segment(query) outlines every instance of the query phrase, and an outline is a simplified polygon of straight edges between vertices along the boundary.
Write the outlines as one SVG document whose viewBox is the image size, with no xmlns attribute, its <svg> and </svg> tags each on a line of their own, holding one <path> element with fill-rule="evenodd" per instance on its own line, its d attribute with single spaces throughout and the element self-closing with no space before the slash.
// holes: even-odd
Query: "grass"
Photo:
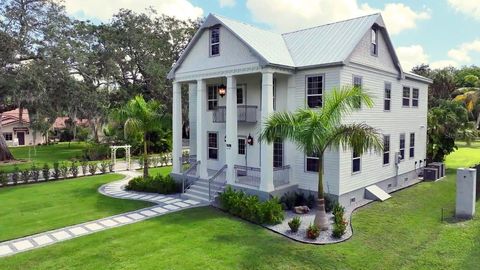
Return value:
<svg viewBox="0 0 480 270">
<path fill-rule="evenodd" d="M 10 150 L 15 158 L 21 162 L 17 164 L 20 169 L 29 169 L 34 161 L 38 167 L 42 167 L 47 162 L 52 168 L 52 164 L 55 162 L 67 161 L 81 156 L 82 152 L 86 145 L 85 143 L 79 142 L 74 142 L 70 143 L 60 143 L 52 145 L 31 146 L 17 147 L 9 147 Z M 11 172 L 14 170 L 15 164 L 10 164 L 0 163 L 0 171 Z"/>
<path fill-rule="evenodd" d="M 232 217 L 210 207 L 192 209 L 159 217 L 142 222 L 106 231 L 36 250 L 0 259 L 0 269 L 180 269 L 478 269 L 480 259 L 480 218 L 465 222 L 447 223 L 440 221 L 441 207 L 454 205 L 455 191 L 455 167 L 473 164 L 480 161 L 480 152 L 461 146 L 458 152 L 447 157 L 448 178 L 435 183 L 426 182 L 398 192 L 388 201 L 381 203 L 375 202 L 355 212 L 352 219 L 354 230 L 352 239 L 340 244 L 321 246 L 301 244 L 287 239 L 258 226 Z M 478 143 L 472 147 L 479 147 Z"/>
<path fill-rule="evenodd" d="M 161 167 L 153 168 L 149 169 L 149 174 L 153 176 L 160 174 L 165 175 L 169 174 L 171 172 L 172 168 L 173 167 L 170 166 L 166 167 Z"/>
<path fill-rule="evenodd" d="M 113 215 L 145 207 L 151 204 L 137 201 L 115 199 L 99 194 L 97 190 L 102 184 L 122 179 L 123 175 L 113 174 L 92 176 L 77 179 L 43 183 L 21 186 L 2 188 L 0 190 L 0 241 L 16 238 L 45 231 Z"/>
</svg>

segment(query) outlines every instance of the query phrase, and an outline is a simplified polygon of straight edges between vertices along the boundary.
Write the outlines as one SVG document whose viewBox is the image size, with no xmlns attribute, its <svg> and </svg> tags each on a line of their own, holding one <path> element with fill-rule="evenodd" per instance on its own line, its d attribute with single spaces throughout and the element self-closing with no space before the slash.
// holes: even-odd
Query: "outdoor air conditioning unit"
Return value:
<svg viewBox="0 0 480 270">
<path fill-rule="evenodd" d="M 439 177 L 439 173 L 438 168 L 426 167 L 423 170 L 423 179 L 426 181 L 436 181 Z"/>
</svg>

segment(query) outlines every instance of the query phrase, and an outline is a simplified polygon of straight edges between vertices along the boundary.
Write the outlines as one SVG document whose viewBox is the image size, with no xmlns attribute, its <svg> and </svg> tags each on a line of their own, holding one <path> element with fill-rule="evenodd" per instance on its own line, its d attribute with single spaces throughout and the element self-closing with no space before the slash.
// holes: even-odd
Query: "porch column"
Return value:
<svg viewBox="0 0 480 270">
<path fill-rule="evenodd" d="M 173 165 L 172 172 L 175 173 L 181 173 L 181 169 L 182 165 L 180 159 L 182 156 L 182 117 L 181 94 L 181 84 L 178 82 L 173 82 L 173 93 L 172 116 L 172 135 L 173 139 L 172 160 Z"/>
<path fill-rule="evenodd" d="M 196 143 L 197 147 L 196 150 L 197 154 L 197 158 L 200 162 L 197 168 L 197 173 L 200 178 L 205 179 L 208 177 L 207 162 L 207 146 L 208 144 L 206 131 L 205 127 L 205 123 L 207 120 L 206 118 L 205 120 L 207 100 L 206 87 L 206 81 L 202 79 L 197 80 L 197 94 L 196 117 L 196 122 L 197 126 L 196 131 Z"/>
<path fill-rule="evenodd" d="M 273 178 L 273 145 L 262 142 L 261 149 L 261 171 L 260 190 L 267 192 L 274 191 Z M 262 129 L 265 122 L 269 115 L 273 114 L 273 72 L 269 71 L 263 71 L 262 74 L 262 88 L 261 93 L 262 97 L 261 106 L 262 104 L 261 115 L 261 122 Z"/>
<path fill-rule="evenodd" d="M 189 139 L 190 155 L 196 155 L 197 151 L 196 152 L 197 147 L 196 140 L 196 121 L 197 123 L 196 114 L 196 106 L 197 100 L 196 102 L 197 94 L 197 84 L 195 83 L 190 83 L 189 86 L 189 105 L 188 109 L 189 121 L 189 133 L 190 137 Z"/>
<path fill-rule="evenodd" d="M 235 174 L 234 167 L 236 159 L 238 153 L 238 149 L 237 136 L 238 138 L 237 129 L 237 89 L 236 78 L 233 76 L 227 76 L 226 111 L 226 154 L 227 174 L 227 183 L 231 184 L 235 183 Z"/>
</svg>

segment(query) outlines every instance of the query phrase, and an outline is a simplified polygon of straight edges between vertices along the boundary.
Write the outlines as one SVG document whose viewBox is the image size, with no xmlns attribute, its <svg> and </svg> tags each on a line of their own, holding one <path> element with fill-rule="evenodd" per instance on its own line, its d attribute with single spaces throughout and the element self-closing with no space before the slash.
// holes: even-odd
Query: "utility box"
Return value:
<svg viewBox="0 0 480 270">
<path fill-rule="evenodd" d="M 456 209 L 455 214 L 457 218 L 468 219 L 472 219 L 475 213 L 476 193 L 476 180 L 477 173 L 476 169 L 468 169 L 460 168 L 457 170 L 456 193 Z"/>
</svg>

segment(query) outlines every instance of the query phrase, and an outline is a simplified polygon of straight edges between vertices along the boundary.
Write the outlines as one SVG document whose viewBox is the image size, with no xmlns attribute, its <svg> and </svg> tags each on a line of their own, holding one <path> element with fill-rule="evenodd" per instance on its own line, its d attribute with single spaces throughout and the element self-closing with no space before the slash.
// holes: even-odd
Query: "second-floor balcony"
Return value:
<svg viewBox="0 0 480 270">
<path fill-rule="evenodd" d="M 237 110 L 237 120 L 238 122 L 249 123 L 256 123 L 257 121 L 257 106 L 245 105 L 238 105 Z M 216 108 L 216 109 L 213 113 L 213 122 L 216 123 L 225 123 L 226 121 L 226 107 L 224 106 L 220 106 Z"/>
</svg>

